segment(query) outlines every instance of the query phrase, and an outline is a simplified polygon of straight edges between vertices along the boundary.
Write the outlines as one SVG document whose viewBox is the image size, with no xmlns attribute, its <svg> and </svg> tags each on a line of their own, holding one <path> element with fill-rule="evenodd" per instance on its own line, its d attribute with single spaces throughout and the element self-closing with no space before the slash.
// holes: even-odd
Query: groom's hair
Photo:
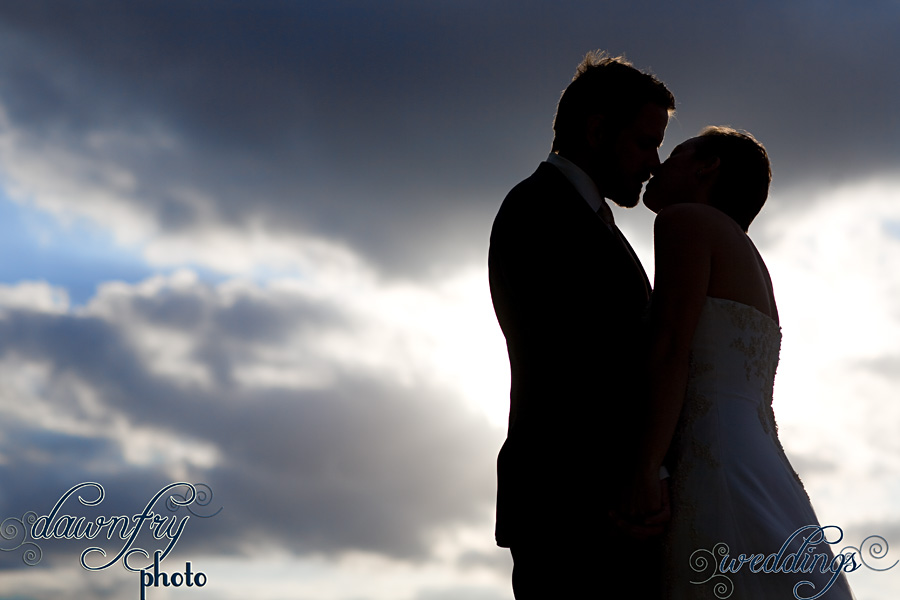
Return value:
<svg viewBox="0 0 900 600">
<path fill-rule="evenodd" d="M 631 123 L 639 111 L 648 103 L 656 104 L 672 114 L 675 109 L 674 96 L 661 81 L 651 74 L 642 72 L 635 68 L 623 56 L 613 57 L 602 51 L 592 51 L 587 54 L 577 69 L 572 81 L 561 95 L 553 125 L 555 134 L 553 144 L 553 151 L 583 144 L 588 118 L 597 114 L 604 114 L 610 127 L 610 132 L 614 134 Z"/>
<path fill-rule="evenodd" d="M 698 138 L 700 142 L 696 148 L 695 155 L 696 159 L 719 158 L 718 175 L 711 191 L 710 198 L 711 204 L 729 215 L 746 231 L 750 224 L 760 211 L 767 198 L 772 175 L 769 158 L 763 145 L 748 132 L 735 130 L 729 127 L 711 126 L 702 130 Z"/>
</svg>

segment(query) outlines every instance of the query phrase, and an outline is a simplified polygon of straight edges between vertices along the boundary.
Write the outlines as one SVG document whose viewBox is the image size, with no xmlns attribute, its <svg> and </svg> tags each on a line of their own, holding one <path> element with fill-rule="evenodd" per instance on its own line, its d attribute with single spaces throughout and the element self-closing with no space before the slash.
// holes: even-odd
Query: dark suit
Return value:
<svg viewBox="0 0 900 600">
<path fill-rule="evenodd" d="M 634 427 L 633 411 L 641 385 L 636 376 L 642 342 L 641 321 L 650 289 L 647 277 L 627 243 L 607 226 L 556 167 L 543 162 L 533 175 L 516 186 L 505 199 L 494 222 L 490 242 L 489 266 L 491 293 L 496 315 L 507 341 L 511 372 L 511 404 L 508 436 L 498 456 L 497 544 L 514 549 L 547 547 L 548 551 L 565 552 L 568 547 L 602 547 L 614 533 L 606 517 L 624 444 Z"/>
</svg>

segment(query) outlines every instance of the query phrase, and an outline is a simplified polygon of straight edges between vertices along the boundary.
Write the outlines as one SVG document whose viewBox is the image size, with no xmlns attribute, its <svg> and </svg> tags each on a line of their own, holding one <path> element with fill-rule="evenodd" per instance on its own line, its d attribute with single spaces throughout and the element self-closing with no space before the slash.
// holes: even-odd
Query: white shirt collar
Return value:
<svg viewBox="0 0 900 600">
<path fill-rule="evenodd" d="M 551 152 L 546 161 L 556 167 L 567 179 L 595 212 L 599 211 L 601 204 L 605 204 L 605 199 L 601 196 L 597 187 L 591 177 L 573 162 L 554 152 Z"/>
</svg>

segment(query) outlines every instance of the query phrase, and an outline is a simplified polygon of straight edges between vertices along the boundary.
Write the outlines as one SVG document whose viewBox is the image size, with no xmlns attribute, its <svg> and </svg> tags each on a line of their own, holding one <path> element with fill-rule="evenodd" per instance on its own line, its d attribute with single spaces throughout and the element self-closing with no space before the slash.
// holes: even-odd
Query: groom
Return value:
<svg viewBox="0 0 900 600">
<path fill-rule="evenodd" d="M 592 52 L 586 56 L 558 103 L 552 152 L 532 176 L 518 184 L 505 198 L 492 227 L 489 258 L 490 287 L 495 313 L 506 338 L 511 370 L 509 433 L 498 458 L 497 544 L 511 549 L 514 562 L 513 585 L 516 599 L 599 598 L 625 577 L 638 579 L 627 585 L 631 597 L 640 597 L 647 580 L 659 574 L 647 556 L 629 554 L 645 548 L 622 534 L 607 517 L 622 472 L 623 452 L 635 432 L 632 414 L 639 388 L 640 320 L 652 289 L 637 256 L 615 225 L 605 197 L 624 207 L 636 206 L 643 184 L 659 164 L 658 152 L 675 98 L 657 78 L 637 70 L 623 59 Z M 665 516 L 655 516 L 644 533 L 658 533 Z"/>
</svg>

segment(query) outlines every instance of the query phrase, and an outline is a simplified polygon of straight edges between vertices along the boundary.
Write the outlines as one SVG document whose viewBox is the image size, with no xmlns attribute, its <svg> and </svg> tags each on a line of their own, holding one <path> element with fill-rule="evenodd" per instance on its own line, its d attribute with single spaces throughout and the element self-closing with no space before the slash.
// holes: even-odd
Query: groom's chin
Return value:
<svg viewBox="0 0 900 600">
<path fill-rule="evenodd" d="M 616 198 L 610 198 L 617 206 L 624 208 L 634 208 L 638 204 L 640 197 L 638 194 L 633 196 Z"/>
<path fill-rule="evenodd" d="M 643 181 L 636 185 L 632 184 L 628 186 L 624 186 L 615 192 L 610 192 L 609 199 L 613 201 L 616 205 L 625 208 L 634 208 L 639 203 L 643 188 Z"/>
</svg>

